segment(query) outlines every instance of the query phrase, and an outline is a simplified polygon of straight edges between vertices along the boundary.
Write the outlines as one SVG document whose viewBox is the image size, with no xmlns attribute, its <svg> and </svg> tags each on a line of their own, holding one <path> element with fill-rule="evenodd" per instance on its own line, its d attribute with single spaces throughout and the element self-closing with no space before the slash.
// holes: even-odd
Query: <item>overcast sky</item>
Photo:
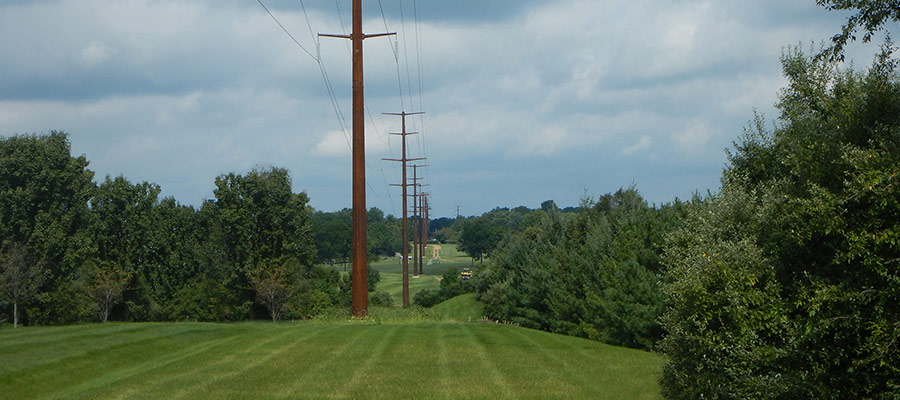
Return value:
<svg viewBox="0 0 900 400">
<path fill-rule="evenodd" d="M 495 207 L 537 206 L 551 198 L 561 206 L 576 205 L 584 195 L 595 197 L 634 184 L 650 202 L 661 203 L 718 188 L 727 147 L 740 136 L 756 110 L 772 121 L 778 117 L 773 106 L 784 83 L 779 59 L 785 46 L 802 45 L 806 50 L 836 34 L 847 15 L 826 11 L 811 0 L 610 0 L 606 1 L 468 0 L 365 0 L 365 32 L 398 31 L 398 37 L 366 40 L 367 165 L 368 203 L 396 216 L 401 212 L 400 188 L 387 186 L 401 181 L 399 164 L 380 160 L 400 156 L 400 138 L 387 133 L 400 131 L 400 120 L 380 113 L 426 111 L 425 116 L 408 119 L 408 128 L 422 133 L 410 138 L 409 157 L 427 157 L 426 181 L 436 216 L 478 215 Z M 85 154 L 98 181 L 108 175 L 155 183 L 181 203 L 197 205 L 213 196 L 214 177 L 228 172 L 245 173 L 255 167 L 282 166 L 290 171 L 295 191 L 307 191 L 316 210 L 332 211 L 350 206 L 350 44 L 341 39 L 320 39 L 321 59 L 346 126 L 335 110 L 316 57 L 318 45 L 310 33 L 339 33 L 350 24 L 350 0 L 262 0 L 304 50 L 285 33 L 256 0 L 0 0 L 0 136 L 61 130 L 69 133 L 74 155 Z M 877 46 L 855 43 L 848 54 L 858 67 L 868 66 Z"/>
</svg>

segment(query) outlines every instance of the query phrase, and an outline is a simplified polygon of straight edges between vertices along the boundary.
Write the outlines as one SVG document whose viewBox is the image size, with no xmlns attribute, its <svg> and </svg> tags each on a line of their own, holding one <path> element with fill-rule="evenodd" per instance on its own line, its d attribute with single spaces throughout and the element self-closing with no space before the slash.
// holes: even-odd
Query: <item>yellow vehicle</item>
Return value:
<svg viewBox="0 0 900 400">
<path fill-rule="evenodd" d="M 460 273 L 460 278 L 464 280 L 467 280 L 471 278 L 473 274 L 471 268 L 465 267 Z"/>
</svg>

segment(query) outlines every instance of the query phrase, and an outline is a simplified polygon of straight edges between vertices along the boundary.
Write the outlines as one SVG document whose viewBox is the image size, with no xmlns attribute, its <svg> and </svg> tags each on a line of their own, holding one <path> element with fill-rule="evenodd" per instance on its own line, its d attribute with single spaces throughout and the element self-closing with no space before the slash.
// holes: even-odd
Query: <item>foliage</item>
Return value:
<svg viewBox="0 0 900 400">
<path fill-rule="evenodd" d="M 303 319 L 343 301 L 340 274 L 311 266 L 317 255 L 309 200 L 305 193 L 294 193 L 287 171 L 279 168 L 255 169 L 244 175 L 230 173 L 216 178 L 215 199 L 205 201 L 199 209 L 178 204 L 173 198 L 160 198 L 161 188 L 149 182 L 131 183 L 124 177 L 109 177 L 95 185 L 85 157 L 72 157 L 66 133 L 52 132 L 48 135 L 25 135 L 0 138 L 0 242 L 27 243 L 34 260 L 43 260 L 42 284 L 26 305 L 3 301 L 2 313 L 21 315 L 23 309 L 28 324 L 51 324 L 91 320 L 95 314 L 113 320 L 173 320 L 233 321 L 264 314 L 263 308 L 254 304 L 255 297 L 247 273 L 260 265 L 277 264 L 288 267 L 290 283 L 298 290 L 286 303 L 285 315 Z M 114 305 L 98 307 L 92 296 L 112 287 L 98 284 L 117 282 L 123 276 L 129 277 L 121 300 Z M 399 247 L 392 232 L 399 223 L 375 210 L 370 216 L 387 227 L 374 230 L 384 238 L 381 249 L 387 252 Z M 102 273 L 113 265 L 116 270 L 112 275 Z M 102 266 L 100 276 L 94 276 L 97 265 Z M 118 295 L 107 292 L 108 298 L 118 300 Z M 372 289 L 378 277 L 370 277 Z"/>
<path fill-rule="evenodd" d="M 493 319 L 514 322 L 526 327 L 585 337 L 614 344 L 640 348 L 652 348 L 663 334 L 657 320 L 663 310 L 664 298 L 659 286 L 661 267 L 659 261 L 663 234 L 678 223 L 681 206 L 679 202 L 658 208 L 649 207 L 634 188 L 606 195 L 595 201 L 586 200 L 577 214 L 565 214 L 549 203 L 541 210 L 533 211 L 534 219 L 528 228 L 507 238 L 500 246 L 492 258 L 475 276 L 479 297 L 485 303 L 485 314 Z"/>
<path fill-rule="evenodd" d="M 172 299 L 166 306 L 167 319 L 175 321 L 212 321 L 221 322 L 241 320 L 248 314 L 251 303 L 249 301 L 242 304 L 238 303 L 236 293 L 227 289 L 220 281 L 206 277 L 199 277 L 189 281 L 175 292 Z"/>
<path fill-rule="evenodd" d="M 663 346 L 671 361 L 665 372 L 664 387 L 669 398 L 896 398 L 900 366 L 900 254 L 900 189 L 896 184 L 900 166 L 900 79 L 887 49 L 867 72 L 838 71 L 833 63 L 806 56 L 795 50 L 782 59 L 790 85 L 781 93 L 781 123 L 769 133 L 759 118 L 729 156 L 729 165 L 723 173 L 723 192 L 692 210 L 684 228 L 671 235 L 666 246 L 666 262 L 670 267 L 665 284 L 671 307 L 662 321 L 670 332 Z"/>
<path fill-rule="evenodd" d="M 36 260 L 44 260 L 46 268 L 41 294 L 35 298 L 36 302 L 28 311 L 28 318 L 38 323 L 38 316 L 45 322 L 61 322 L 52 310 L 62 310 L 71 306 L 66 295 L 71 284 L 71 279 L 86 256 L 85 252 L 91 241 L 84 231 L 88 210 L 88 202 L 94 189 L 93 172 L 87 169 L 88 163 L 84 156 L 71 157 L 67 134 L 52 130 L 48 135 L 22 135 L 0 138 L 0 243 L 12 241 L 28 244 L 30 252 Z"/>
<path fill-rule="evenodd" d="M 374 292 L 370 293 L 368 303 L 370 307 L 393 307 L 394 303 L 392 296 L 386 291 L 381 290 Z"/>
<path fill-rule="evenodd" d="M 458 249 L 465 252 L 474 259 L 482 260 L 485 255 L 489 256 L 495 249 L 505 233 L 503 225 L 499 225 L 496 220 L 483 216 L 483 217 L 467 220 L 463 223 L 458 245 Z"/>
<path fill-rule="evenodd" d="M 282 266 L 274 265 L 270 262 L 260 264 L 255 268 L 247 272 L 249 281 L 253 289 L 257 296 L 257 300 L 265 304 L 269 312 L 273 322 L 280 320 L 282 316 L 283 309 L 289 298 L 293 296 L 296 290 L 294 286 L 289 281 L 287 269 Z"/>
<path fill-rule="evenodd" d="M 421 290 L 414 295 L 413 299 L 413 303 L 420 306 L 428 308 L 444 301 L 462 294 L 475 292 L 475 288 L 471 280 L 465 280 L 460 277 L 459 271 L 454 268 L 449 268 L 442 276 L 440 282 L 440 286 L 437 290 L 433 289 L 429 289 Z"/>
<path fill-rule="evenodd" d="M 850 10 L 856 13 L 848 18 L 840 33 L 832 37 L 832 46 L 825 50 L 822 54 L 828 54 L 832 60 L 838 60 L 843 61 L 843 50 L 848 42 L 856 40 L 856 31 L 861 28 L 864 32 L 863 37 L 863 42 L 870 42 L 876 32 L 885 30 L 885 23 L 900 21 L 900 1 L 896 0 L 816 0 L 817 4 L 829 10 Z"/>
<path fill-rule="evenodd" d="M 19 319 L 19 306 L 31 300 L 38 294 L 38 290 L 43 280 L 43 263 L 36 260 L 30 255 L 26 244 L 20 242 L 12 241 L 4 243 L 0 250 L 0 296 L 13 304 L 13 325 L 17 328 Z"/>
<path fill-rule="evenodd" d="M 332 264 L 343 262 L 349 262 L 352 242 L 352 215 L 350 209 L 344 209 L 336 212 L 328 213 L 320 211 L 316 211 L 312 216 L 314 234 L 316 243 L 318 262 Z"/>
<path fill-rule="evenodd" d="M 99 317 L 102 322 L 107 322 L 110 312 L 115 304 L 122 300 L 123 294 L 131 278 L 131 273 L 127 272 L 117 265 L 108 263 L 103 263 L 96 267 L 93 274 L 92 281 L 88 289 L 90 295 L 94 302 Z"/>
<path fill-rule="evenodd" d="M 349 263 L 351 258 L 352 234 L 352 213 L 350 209 L 344 209 L 334 212 L 328 212 L 316 211 L 312 216 L 315 240 L 318 251 L 318 262 L 332 265 L 343 262 Z M 391 257 L 402 251 L 401 221 L 392 215 L 386 215 L 379 209 L 374 207 L 367 210 L 367 259 L 376 260 L 381 257 Z"/>
</svg>

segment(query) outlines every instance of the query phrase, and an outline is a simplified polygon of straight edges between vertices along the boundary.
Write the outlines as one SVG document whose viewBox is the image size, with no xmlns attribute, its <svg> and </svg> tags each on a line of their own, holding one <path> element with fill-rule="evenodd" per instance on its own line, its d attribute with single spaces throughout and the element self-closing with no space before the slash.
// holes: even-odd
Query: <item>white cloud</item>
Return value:
<svg viewBox="0 0 900 400">
<path fill-rule="evenodd" d="M 677 149 L 683 153 L 696 154 L 707 151 L 707 143 L 714 134 L 713 130 L 703 121 L 699 121 L 695 120 L 690 122 L 681 130 L 673 133 L 671 138 Z"/>
<path fill-rule="evenodd" d="M 350 156 L 351 152 L 351 141 L 346 132 L 340 131 L 330 131 L 323 135 L 316 145 L 311 151 L 312 156 L 313 155 L 332 157 L 343 157 Z"/>
<path fill-rule="evenodd" d="M 638 151 L 649 148 L 653 143 L 652 139 L 648 136 L 644 135 L 639 138 L 638 142 L 633 145 L 623 148 L 620 152 L 620 154 L 625 155 L 630 155 Z"/>
</svg>

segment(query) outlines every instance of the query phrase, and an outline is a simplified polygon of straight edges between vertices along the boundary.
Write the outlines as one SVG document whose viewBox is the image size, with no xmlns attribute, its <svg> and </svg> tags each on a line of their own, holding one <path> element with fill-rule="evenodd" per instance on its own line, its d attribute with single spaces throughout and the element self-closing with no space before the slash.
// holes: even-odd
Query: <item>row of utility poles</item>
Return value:
<svg viewBox="0 0 900 400">
<path fill-rule="evenodd" d="M 402 190 L 402 254 L 402 303 L 404 307 L 409 306 L 409 256 L 408 252 L 409 236 L 408 200 L 411 196 L 413 200 L 412 214 L 413 218 L 413 275 L 418 278 L 422 271 L 422 261 L 428 234 L 428 220 L 427 193 L 418 191 L 419 187 L 428 186 L 417 182 L 423 178 L 418 177 L 418 168 L 423 165 L 412 165 L 413 171 L 412 184 L 407 175 L 409 166 L 408 162 L 425 160 L 425 158 L 408 158 L 406 136 L 417 134 L 419 132 L 407 132 L 406 127 L 406 116 L 423 114 L 420 112 L 408 113 L 404 111 L 400 113 L 384 113 L 388 115 L 400 116 L 402 132 L 390 134 L 401 136 L 402 140 L 401 159 L 386 158 L 383 160 L 401 162 L 402 176 L 402 183 L 390 186 L 400 186 Z M 408 194 L 408 189 L 411 185 L 413 189 L 413 195 Z"/>
<path fill-rule="evenodd" d="M 334 37 L 352 40 L 352 222 L 352 303 L 351 308 L 353 317 L 364 318 L 368 315 L 367 266 L 365 156 L 365 132 L 363 74 L 363 40 L 367 38 L 392 35 L 397 33 L 362 34 L 362 21 L 361 0 L 352 0 L 352 34 L 345 35 L 319 34 L 324 37 Z M 422 114 L 401 112 L 389 115 L 398 115 L 402 117 L 403 132 L 397 134 L 403 136 L 403 151 L 401 159 L 393 159 L 403 163 L 403 183 L 399 184 L 403 189 L 403 252 L 402 256 L 403 272 L 403 306 L 409 306 L 408 257 L 407 246 L 409 242 L 407 237 L 408 217 L 407 190 L 409 185 L 413 187 L 413 216 L 414 222 L 413 249 L 416 262 L 414 262 L 414 274 L 417 278 L 422 271 L 422 256 L 428 233 L 428 218 L 427 193 L 423 192 L 419 193 L 417 189 L 422 186 L 418 181 L 417 170 L 421 165 L 413 165 L 413 174 L 412 185 L 407 180 L 407 162 L 412 161 L 424 160 L 424 158 L 407 159 L 406 150 L 406 136 L 413 133 L 407 133 L 405 120 L 407 115 Z"/>
</svg>

